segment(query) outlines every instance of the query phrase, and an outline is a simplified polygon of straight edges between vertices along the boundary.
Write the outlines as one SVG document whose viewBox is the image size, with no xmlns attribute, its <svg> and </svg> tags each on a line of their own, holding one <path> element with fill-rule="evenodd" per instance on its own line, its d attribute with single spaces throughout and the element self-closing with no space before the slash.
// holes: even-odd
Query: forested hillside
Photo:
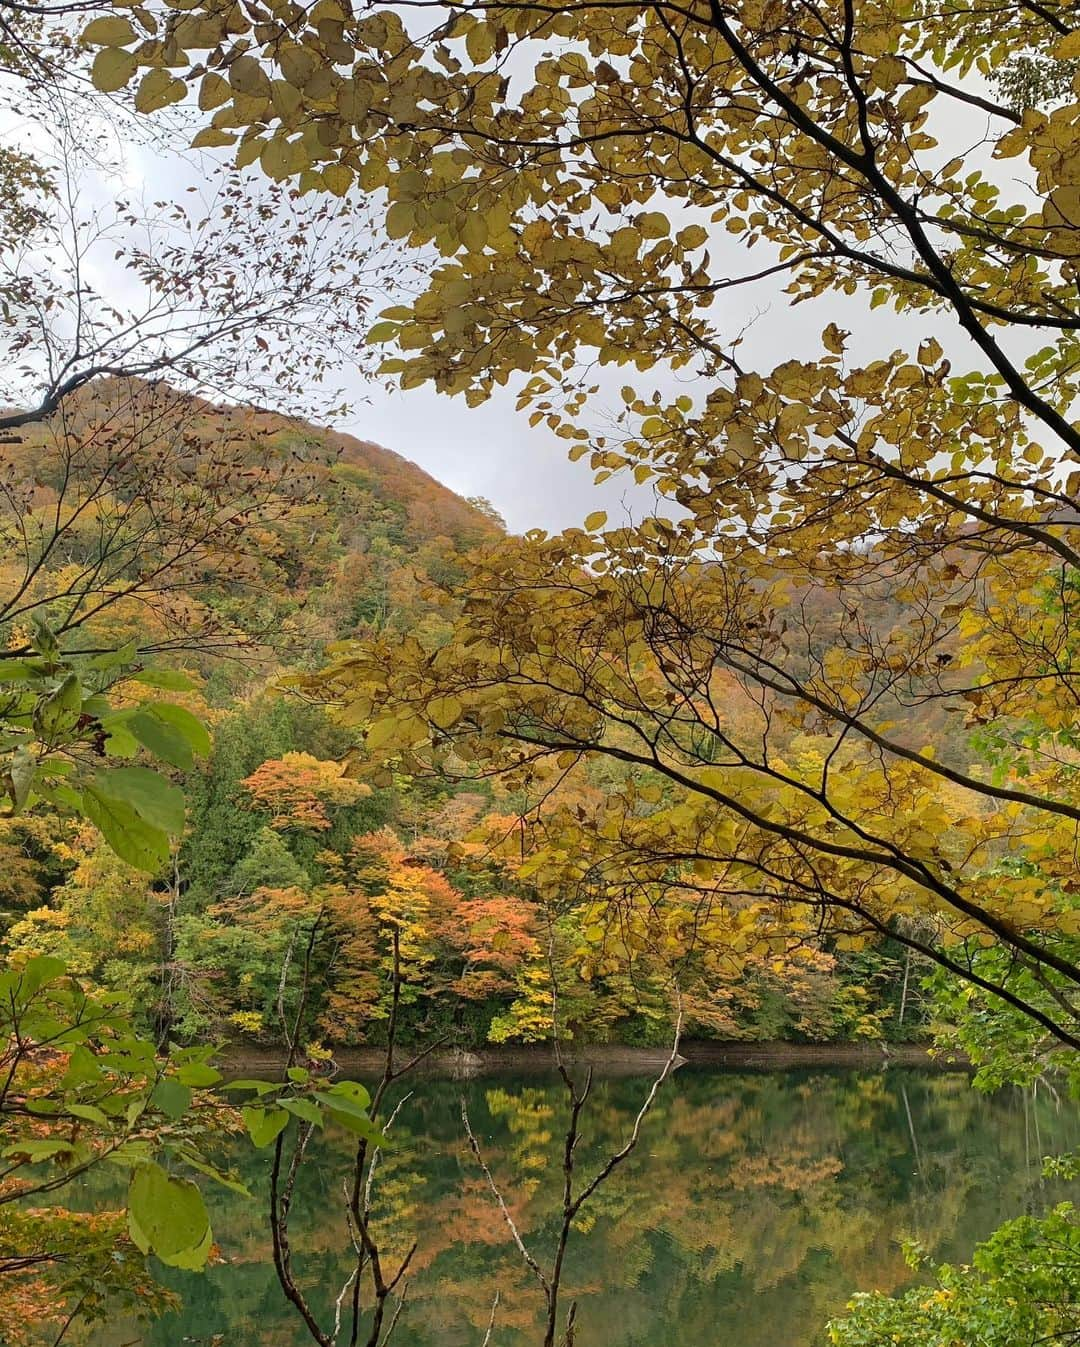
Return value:
<svg viewBox="0 0 1080 1347">
<path fill-rule="evenodd" d="M 175 678 L 174 702 L 204 719 L 214 732 L 211 755 L 176 773 L 190 803 L 186 830 L 168 865 L 152 881 L 114 855 L 91 825 L 42 814 L 2 819 L 4 944 L 11 955 L 56 954 L 96 985 L 130 999 L 142 1026 L 160 1039 L 275 1045 L 292 1024 L 314 1051 L 378 1040 L 387 1015 L 392 939 L 398 934 L 407 990 L 400 1031 L 419 1040 L 434 1033 L 460 1044 L 542 1040 L 551 1034 L 551 969 L 559 982 L 567 1031 L 596 1041 L 654 1042 L 667 1035 L 664 982 L 676 963 L 684 974 L 690 1031 L 720 1038 L 839 1039 L 919 1032 L 913 981 L 901 1011 L 905 966 L 885 950 L 843 956 L 819 941 L 787 956 L 765 943 L 735 975 L 688 931 L 672 942 L 627 932 L 598 958 L 584 935 L 595 922 L 596 894 L 584 884 L 541 906 L 529 875 L 528 854 L 550 812 L 591 806 L 623 783 L 606 768 L 573 773 L 545 800 L 481 780 L 436 783 L 395 771 L 369 771 L 353 747 L 364 723 L 304 694 L 295 677 L 362 637 L 439 646 L 458 614 L 465 554 L 501 536 L 501 522 L 486 502 L 465 502 L 390 450 L 309 424 L 184 397 L 166 386 L 114 381 L 85 388 L 72 407 L 5 446 L 10 501 L 30 492 L 40 536 L 26 535 L 26 509 L 8 514 L 14 545 L 6 555 L 6 588 L 56 598 L 45 611 L 86 650 L 154 636 Z M 734 679 L 726 691 L 732 716 L 753 712 Z M 9 645 L 21 639 L 16 612 L 4 624 Z"/>
<path fill-rule="evenodd" d="M 318 659 L 325 642 L 362 630 L 407 628 L 439 607 L 419 593 L 425 582 L 452 585 L 460 555 L 501 526 L 488 507 L 463 501 L 406 460 L 376 445 L 273 413 L 210 403 L 157 382 L 104 379 L 83 389 L 50 419 L 7 435 L 3 448 L 3 591 L 18 596 L 2 612 L 9 632 L 22 608 L 54 591 L 50 620 L 58 632 L 90 623 L 98 640 L 156 636 L 163 647 L 190 648 L 192 658 L 227 653 L 227 665 L 201 658 L 200 671 L 217 670 L 224 688 L 232 664 L 236 686 L 293 658 Z"/>
</svg>

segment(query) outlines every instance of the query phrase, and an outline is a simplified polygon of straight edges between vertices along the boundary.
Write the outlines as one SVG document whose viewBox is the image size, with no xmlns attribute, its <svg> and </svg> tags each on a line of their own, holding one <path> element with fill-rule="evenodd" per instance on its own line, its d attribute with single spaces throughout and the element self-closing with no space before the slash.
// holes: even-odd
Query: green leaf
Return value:
<svg viewBox="0 0 1080 1347">
<path fill-rule="evenodd" d="M 323 1126 L 323 1117 L 321 1109 L 310 1099 L 290 1097 L 286 1097 L 279 1101 L 281 1107 L 293 1115 L 316 1126 Z"/>
<path fill-rule="evenodd" d="M 222 1073 L 203 1062 L 195 1062 L 179 1065 L 176 1070 L 176 1079 L 183 1085 L 194 1087 L 206 1087 L 214 1085 L 222 1080 Z"/>
<path fill-rule="evenodd" d="M 279 1088 L 278 1083 L 252 1079 L 240 1079 L 226 1082 L 222 1088 L 226 1090 L 252 1091 L 261 1096 L 271 1092 Z"/>
<path fill-rule="evenodd" d="M 333 1120 L 346 1129 L 378 1146 L 388 1145 L 388 1139 L 363 1112 L 357 1113 L 339 1108 L 327 1106 L 327 1110 Z"/>
<path fill-rule="evenodd" d="M 23 682 L 40 678 L 48 672 L 48 666 L 40 661 L 36 661 L 21 659 L 7 659 L 0 656 L 0 685 L 12 682 Z"/>
<path fill-rule="evenodd" d="M 74 1103 L 67 1106 L 66 1110 L 71 1116 L 102 1125 L 107 1125 L 109 1121 L 108 1117 L 101 1109 L 91 1105 Z"/>
<path fill-rule="evenodd" d="M 211 1225 L 202 1194 L 190 1179 L 175 1179 L 157 1164 L 152 1163 L 135 1169 L 128 1190 L 128 1216 L 136 1222 L 152 1250 L 161 1258 L 200 1247 Z"/>
<path fill-rule="evenodd" d="M 153 1252 L 166 1262 L 209 1246 L 206 1242 L 210 1232 L 210 1222 L 202 1196 L 197 1186 L 189 1180 L 174 1178 L 155 1163 L 138 1166 L 132 1176 L 128 1194 L 129 1231 L 139 1247 Z"/>
<path fill-rule="evenodd" d="M 21 811 L 25 806 L 29 797 L 37 766 L 37 757 L 24 746 L 20 746 L 12 756 L 8 770 L 9 793 L 11 797 L 15 812 Z"/>
<path fill-rule="evenodd" d="M 153 1156 L 153 1152 L 149 1143 L 142 1139 L 135 1139 L 123 1143 L 114 1149 L 103 1154 L 102 1161 L 115 1164 L 128 1168 L 150 1162 Z"/>
<path fill-rule="evenodd" d="M 41 776 L 47 778 L 66 777 L 72 775 L 75 769 L 74 764 L 68 760 L 56 759 L 47 759 L 39 764 L 38 771 Z"/>
<path fill-rule="evenodd" d="M 148 824 L 174 836 L 182 832 L 185 818 L 185 805 L 183 792 L 159 773 L 147 767 L 133 766 L 109 769 L 97 774 L 93 784 L 99 796 L 126 803 Z"/>
<path fill-rule="evenodd" d="M 254 1145 L 258 1148 L 263 1148 L 275 1140 L 288 1123 L 290 1114 L 283 1108 L 264 1109 L 256 1106 L 243 1107 L 242 1114 L 245 1126 Z"/>
<path fill-rule="evenodd" d="M 73 672 L 67 675 L 60 684 L 38 702 L 33 714 L 34 731 L 44 740 L 51 743 L 57 741 L 60 736 L 70 733 L 76 722 L 82 706 L 82 688 L 77 674 Z"/>
<path fill-rule="evenodd" d="M 205 1236 L 200 1243 L 192 1248 L 173 1253 L 158 1252 L 159 1259 L 166 1265 L 186 1270 L 197 1271 L 205 1267 L 213 1244 L 213 1237 L 212 1230 L 208 1224 Z"/>
<path fill-rule="evenodd" d="M 56 706 L 68 712 L 80 712 L 82 707 L 83 693 L 79 677 L 75 672 L 71 672 L 64 679 L 54 695 Z"/>
<path fill-rule="evenodd" d="M 250 1190 L 234 1172 L 223 1170 L 212 1164 L 188 1146 L 179 1146 L 172 1149 L 172 1153 L 179 1159 L 197 1171 L 212 1179 L 217 1184 L 246 1197 L 251 1197 Z"/>
<path fill-rule="evenodd" d="M 202 722 L 185 708 L 168 703 L 155 703 L 138 709 L 127 722 L 130 732 L 148 749 L 159 757 L 182 770 L 190 770 L 193 764 L 193 755 L 207 755 L 211 746 L 210 736 Z"/>
<path fill-rule="evenodd" d="M 171 851 L 168 833 L 145 822 L 130 805 L 123 801 L 101 796 L 91 784 L 83 790 L 81 801 L 82 812 L 99 830 L 107 843 L 119 857 L 138 869 L 148 873 L 156 873 L 168 860 Z"/>
<path fill-rule="evenodd" d="M 25 964 L 22 970 L 19 987 L 19 997 L 24 1001 L 29 1001 L 43 985 L 54 981 L 67 972 L 67 965 L 64 960 L 52 956 L 40 955 L 32 958 Z"/>
<path fill-rule="evenodd" d="M 148 1255 L 151 1251 L 151 1240 L 140 1224 L 134 1212 L 129 1207 L 128 1216 L 128 1229 L 131 1239 L 144 1255 Z"/>
<path fill-rule="evenodd" d="M 131 662 L 137 656 L 138 650 L 137 642 L 133 640 L 124 645 L 97 655 L 88 662 L 91 668 L 107 671 Z"/>
<path fill-rule="evenodd" d="M 123 721 L 110 718 L 107 724 L 103 723 L 106 733 L 104 747 L 106 755 L 113 757 L 130 758 L 136 756 L 139 749 L 139 742 L 131 732 L 126 723 L 131 717 L 125 713 Z"/>
<path fill-rule="evenodd" d="M 371 1104 L 371 1096 L 367 1089 L 359 1082 L 345 1079 L 337 1082 L 326 1088 L 325 1093 L 336 1098 L 345 1098 L 358 1107 L 366 1109 Z"/>
<path fill-rule="evenodd" d="M 54 807 L 78 814 L 82 808 L 82 798 L 78 791 L 64 784 L 38 781 L 36 794 L 38 799 L 51 803 Z"/>
<path fill-rule="evenodd" d="M 195 754 L 201 756 L 206 756 L 211 752 L 212 743 L 209 731 L 200 719 L 184 707 L 170 703 L 156 703 L 149 708 L 154 716 L 176 729 L 186 740 Z"/>
<path fill-rule="evenodd" d="M 6 1146 L 0 1153 L 5 1156 L 22 1156 L 30 1163 L 38 1163 L 62 1155 L 71 1155 L 75 1149 L 71 1142 L 59 1140 L 25 1140 Z"/>
<path fill-rule="evenodd" d="M 131 676 L 132 680 L 146 685 L 165 690 L 180 691 L 186 691 L 194 688 L 195 684 L 189 676 L 178 670 L 162 668 L 146 668 Z"/>
<path fill-rule="evenodd" d="M 71 1050 L 71 1055 L 67 1061 L 67 1067 L 61 1083 L 65 1090 L 71 1090 L 75 1087 L 98 1082 L 101 1078 L 101 1068 L 97 1062 L 97 1058 L 89 1048 L 84 1048 L 80 1044 Z"/>
<path fill-rule="evenodd" d="M 151 1103 L 174 1121 L 179 1120 L 187 1111 L 192 1101 L 192 1092 L 188 1086 L 171 1077 L 165 1077 L 158 1082 L 151 1094 Z"/>
<path fill-rule="evenodd" d="M 323 1104 L 334 1120 L 347 1129 L 379 1146 L 387 1144 L 388 1139 L 374 1124 L 366 1111 L 367 1093 L 361 1086 L 355 1086 L 359 1094 L 344 1092 L 338 1086 L 327 1092 L 317 1092 L 313 1097 Z M 354 1082 L 342 1082 L 341 1085 L 354 1085 Z M 361 1093 L 365 1102 L 360 1102 Z"/>
<path fill-rule="evenodd" d="M 56 636 L 49 625 L 40 612 L 35 611 L 31 616 L 31 623 L 34 631 L 33 644 L 36 651 L 52 664 L 55 668 L 59 654 L 59 644 Z"/>
<path fill-rule="evenodd" d="M 293 1066 L 286 1069 L 286 1077 L 292 1082 L 304 1084 L 310 1080 L 310 1072 L 307 1068 Z"/>
<path fill-rule="evenodd" d="M 37 1116 L 55 1117 L 61 1110 L 61 1105 L 57 1100 L 31 1098 L 26 1100 L 23 1106 L 28 1113 Z"/>
<path fill-rule="evenodd" d="M 126 1107 L 125 1118 L 128 1128 L 132 1128 L 142 1115 L 148 1101 L 148 1093 L 142 1092 L 129 1100 Z"/>
<path fill-rule="evenodd" d="M 152 754 L 182 771 L 190 771 L 194 764 L 194 757 L 189 743 L 180 731 L 145 709 L 141 709 L 127 720 L 127 731 Z"/>
</svg>

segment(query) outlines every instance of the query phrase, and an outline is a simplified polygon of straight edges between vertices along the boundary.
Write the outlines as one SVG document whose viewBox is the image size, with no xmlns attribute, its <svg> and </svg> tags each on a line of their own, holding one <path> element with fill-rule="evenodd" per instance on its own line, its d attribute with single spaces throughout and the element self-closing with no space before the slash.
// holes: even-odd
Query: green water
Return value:
<svg viewBox="0 0 1080 1347">
<path fill-rule="evenodd" d="M 1011 1092 L 988 1099 L 973 1093 L 965 1077 L 901 1071 L 744 1074 L 683 1070 L 677 1074 L 649 1119 L 638 1151 L 588 1208 L 571 1248 L 564 1287 L 580 1301 L 576 1347 L 803 1347 L 822 1342 L 823 1325 L 856 1289 L 897 1289 L 910 1279 L 897 1242 L 915 1236 L 938 1258 L 961 1258 L 1002 1219 L 1041 1208 L 1066 1194 L 1040 1180 L 1040 1156 L 1080 1145 L 1080 1118 L 1073 1104 Z M 480 1347 L 496 1290 L 501 1298 L 491 1347 L 538 1347 L 541 1302 L 462 1137 L 461 1097 L 525 1240 L 543 1264 L 556 1233 L 566 1099 L 558 1083 L 505 1076 L 470 1082 L 418 1081 L 401 1111 L 376 1181 L 379 1229 L 389 1252 L 417 1240 L 405 1309 L 392 1340 L 399 1347 Z M 241 1163 L 257 1199 L 211 1193 L 215 1234 L 226 1262 L 200 1275 L 174 1275 L 184 1308 L 144 1330 L 117 1324 L 94 1339 L 102 1347 L 137 1341 L 160 1347 L 219 1342 L 224 1347 L 289 1347 L 309 1341 L 275 1284 L 264 1223 L 266 1157 L 248 1152 Z M 345 1138 L 330 1137 L 312 1146 L 299 1186 L 293 1242 L 299 1281 L 325 1317 L 346 1275 L 342 1188 L 350 1148 Z M 584 1120 L 578 1167 L 584 1176 L 624 1138 L 648 1082 L 617 1079 L 597 1082 Z"/>
</svg>

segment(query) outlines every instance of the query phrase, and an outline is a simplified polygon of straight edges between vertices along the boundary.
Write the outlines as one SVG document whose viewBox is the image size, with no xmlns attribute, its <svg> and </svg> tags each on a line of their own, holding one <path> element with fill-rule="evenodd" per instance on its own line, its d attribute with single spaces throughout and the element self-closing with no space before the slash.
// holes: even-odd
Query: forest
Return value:
<svg viewBox="0 0 1080 1347">
<path fill-rule="evenodd" d="M 656 1347 L 673 1335 L 741 1347 L 1031 1347 L 1080 1340 L 1080 900 L 1074 610 L 1080 603 L 1080 27 L 1067 0 L 697 0 L 358 4 L 353 0 L 48 0 L 0 7 L 0 761 L 0 1345 L 222 1343 L 367 1347 Z M 428 467 L 340 428 L 422 420 Z M 522 461 L 541 441 L 567 460 L 531 498 Z M 439 482 L 519 481 L 495 502 Z"/>
</svg>

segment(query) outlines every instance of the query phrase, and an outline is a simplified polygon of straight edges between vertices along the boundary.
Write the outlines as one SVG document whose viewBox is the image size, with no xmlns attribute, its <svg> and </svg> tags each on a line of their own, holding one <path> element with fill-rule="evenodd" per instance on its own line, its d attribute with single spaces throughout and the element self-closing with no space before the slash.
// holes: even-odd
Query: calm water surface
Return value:
<svg viewBox="0 0 1080 1347">
<path fill-rule="evenodd" d="M 897 1290 L 910 1280 L 897 1241 L 917 1237 L 937 1259 L 960 1259 L 1001 1221 L 1069 1195 L 1040 1179 L 1040 1156 L 1080 1145 L 1080 1117 L 1072 1104 L 1010 1092 L 987 1099 L 972 1091 L 965 1076 L 902 1071 L 747 1074 L 682 1069 L 670 1083 L 646 1126 L 640 1148 L 585 1212 L 571 1248 L 564 1287 L 580 1301 L 577 1347 L 809 1347 L 822 1342 L 822 1327 L 856 1289 Z M 461 1097 L 522 1234 L 543 1265 L 557 1228 L 566 1097 L 558 1083 L 502 1076 L 461 1083 L 433 1080 L 414 1082 L 376 1179 L 383 1243 L 400 1251 L 417 1239 L 405 1310 L 392 1339 L 397 1347 L 480 1347 L 496 1290 L 501 1300 L 491 1347 L 537 1347 L 541 1302 L 461 1135 Z M 197 1343 L 237 1347 L 291 1347 L 308 1341 L 276 1286 L 264 1226 L 266 1153 L 248 1152 L 242 1166 L 256 1199 L 211 1191 L 215 1235 L 228 1262 L 199 1275 L 173 1275 L 184 1309 L 144 1330 L 118 1324 L 94 1340 L 102 1347 L 135 1341 L 158 1347 Z M 296 1200 L 293 1244 L 299 1280 L 325 1315 L 345 1277 L 342 1187 L 350 1150 L 346 1137 L 329 1137 L 312 1146 Z M 598 1080 L 585 1119 L 579 1173 L 590 1174 L 599 1159 L 622 1143 L 648 1083 L 639 1079 Z"/>
</svg>

